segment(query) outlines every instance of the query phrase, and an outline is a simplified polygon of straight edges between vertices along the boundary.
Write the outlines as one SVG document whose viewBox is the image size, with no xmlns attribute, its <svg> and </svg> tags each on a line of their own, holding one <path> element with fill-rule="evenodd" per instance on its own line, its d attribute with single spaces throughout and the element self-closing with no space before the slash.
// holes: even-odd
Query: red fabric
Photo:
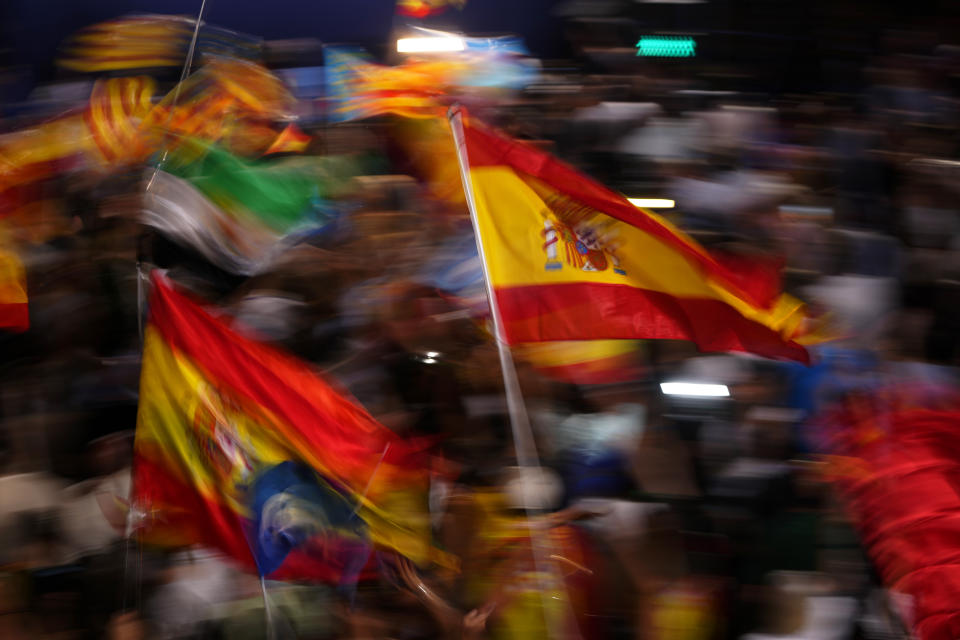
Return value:
<svg viewBox="0 0 960 640">
<path fill-rule="evenodd" d="M 558 160 L 548 153 L 501 135 L 481 126 L 464 126 L 470 165 L 474 167 L 507 165 L 517 171 L 541 180 L 554 189 L 583 204 L 614 218 L 643 230 L 674 247 L 696 263 L 712 278 L 730 288 L 731 292 L 759 308 L 769 309 L 780 292 L 779 262 L 766 259 L 724 257 L 719 259 L 696 244 L 680 236 L 656 219 L 630 203 L 622 196 Z"/>
<path fill-rule="evenodd" d="M 257 569 L 245 533 L 251 523 L 224 504 L 203 496 L 196 487 L 177 478 L 164 465 L 155 463 L 149 456 L 137 455 L 134 464 L 134 484 L 138 491 L 138 504 L 178 504 L 181 508 L 176 513 L 166 509 L 159 517 L 149 513 L 143 514 L 152 535 L 143 542 L 167 547 L 198 544 L 220 551 L 241 569 L 256 573 Z M 286 558 L 280 568 L 268 576 L 277 580 L 304 580 L 334 583 L 339 581 L 343 572 L 342 555 L 326 553 L 322 545 L 337 541 L 332 537 L 294 550 Z M 371 557 L 358 579 L 368 579 L 376 575 L 375 557 L 371 553 Z"/>
<path fill-rule="evenodd" d="M 15 331 L 20 332 L 28 330 L 30 325 L 28 303 L 0 303 L 0 329 L 10 331 Z"/>
<path fill-rule="evenodd" d="M 883 428 L 885 435 L 860 442 L 853 438 L 842 440 L 837 453 L 858 458 L 869 472 L 867 476 L 841 478 L 838 482 L 847 499 L 868 550 L 888 587 L 913 597 L 913 629 L 920 640 L 953 640 L 960 635 L 960 474 L 960 411 L 904 410 L 867 416 L 860 410 L 839 414 L 834 420 L 848 419 L 846 425 L 851 433 L 862 433 L 864 422 Z"/>
<path fill-rule="evenodd" d="M 446 4 L 442 4 L 438 6 L 434 6 L 426 0 L 401 0 L 396 6 L 396 14 L 416 18 L 422 18 L 443 13 L 447 8 Z"/>
<path fill-rule="evenodd" d="M 244 534 L 244 519 L 226 505 L 204 496 L 192 485 L 175 476 L 164 465 L 154 462 L 150 457 L 138 454 L 134 462 L 133 486 L 137 488 L 137 504 L 178 504 L 182 508 L 176 512 L 166 509 L 159 515 L 149 513 L 141 514 L 152 536 L 145 542 L 167 546 L 177 546 L 199 544 L 220 550 L 247 570 L 256 572 L 255 562 Z"/>
<path fill-rule="evenodd" d="M 673 339 L 694 341 L 702 351 L 744 351 L 767 357 L 808 362 L 808 354 L 801 345 L 784 339 L 771 329 L 747 319 L 734 309 L 721 301 L 674 297 L 667 294 L 624 285 L 585 283 L 499 288 L 496 293 L 506 339 L 510 344 L 560 340 L 605 339 Z M 588 327 L 590 336 L 583 335 Z"/>
<path fill-rule="evenodd" d="M 422 455 L 423 446 L 404 440 L 379 423 L 362 408 L 342 395 L 303 362 L 268 345 L 238 334 L 191 299 L 173 289 L 165 278 L 154 275 L 151 305 L 151 323 L 172 347 L 185 353 L 211 380 L 280 418 L 280 428 L 331 464 L 354 491 L 363 489 L 386 448 L 383 463 L 410 469 L 413 477 L 421 477 L 425 461 Z"/>
</svg>

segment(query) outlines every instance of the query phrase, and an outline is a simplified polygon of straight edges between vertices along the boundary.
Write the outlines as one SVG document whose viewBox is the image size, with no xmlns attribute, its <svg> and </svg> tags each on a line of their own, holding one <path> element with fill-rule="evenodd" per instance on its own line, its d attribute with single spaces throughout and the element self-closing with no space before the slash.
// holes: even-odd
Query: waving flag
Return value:
<svg viewBox="0 0 960 640">
<path fill-rule="evenodd" d="M 416 18 L 422 18 L 438 14 L 443 12 L 450 6 L 455 6 L 461 10 L 466 3 L 466 0 L 398 0 L 396 7 L 397 14 Z"/>
<path fill-rule="evenodd" d="M 899 612 L 918 640 L 947 640 L 960 634 L 960 614 L 955 606 L 960 593 L 960 501 L 956 489 L 960 476 L 958 425 L 960 421 L 957 399 L 952 392 L 935 396 L 909 385 L 870 394 L 852 394 L 826 417 L 833 435 L 828 460 L 830 475 L 842 493 L 865 546 L 896 604 L 906 604 Z"/>
<path fill-rule="evenodd" d="M 328 197 L 336 194 L 336 185 L 355 173 L 352 163 L 337 157 L 303 157 L 273 158 L 252 162 L 242 159 L 215 145 L 190 139 L 173 150 L 162 170 L 150 171 L 150 186 L 144 197 L 143 221 L 179 244 L 191 247 L 229 273 L 252 275 L 266 269 L 289 248 L 309 236 L 322 231 L 335 220 L 337 212 L 328 202 Z"/>
<path fill-rule="evenodd" d="M 270 146 L 265 152 L 265 156 L 276 153 L 301 153 L 306 150 L 313 138 L 303 132 L 294 124 L 290 124 L 279 134 Z"/>
<path fill-rule="evenodd" d="M 611 384 L 638 379 L 642 373 L 638 365 L 638 352 L 642 343 L 634 340 L 589 340 L 527 343 L 514 345 L 514 355 L 534 367 L 540 374 L 559 381 L 575 384 Z M 473 233 L 456 233 L 440 246 L 432 258 L 426 261 L 417 279 L 439 290 L 467 309 L 472 316 L 479 319 L 488 317 L 489 308 L 484 285 L 482 268 Z"/>
<path fill-rule="evenodd" d="M 255 218 L 260 223 L 279 232 L 287 232 L 308 222 L 315 204 L 333 192 L 338 179 L 346 178 L 350 165 L 340 157 L 276 158 L 250 162 L 218 146 L 195 141 L 169 157 L 162 166 L 165 171 L 188 181 L 214 203 L 231 213 Z"/>
<path fill-rule="evenodd" d="M 92 141 L 102 163 L 118 165 L 143 160 L 150 151 L 139 127 L 140 122 L 153 110 L 152 97 L 155 91 L 155 82 L 148 77 L 101 79 L 95 84 L 84 116 Z"/>
<path fill-rule="evenodd" d="M 455 60 L 420 60 L 397 66 L 382 65 L 369 61 L 362 52 L 353 49 L 332 47 L 326 49 L 324 54 L 329 96 L 328 116 L 331 121 L 338 122 L 390 113 L 410 117 L 435 117 L 442 107 L 446 89 L 453 85 L 468 67 L 465 63 Z"/>
<path fill-rule="evenodd" d="M 277 132 L 262 123 L 290 115 L 294 99 L 275 75 L 260 65 L 239 60 L 213 59 L 171 91 L 156 106 L 151 102 L 156 83 L 148 77 L 102 79 L 95 84 L 86 109 L 32 127 L 0 136 L 0 193 L 54 175 L 67 162 L 77 160 L 109 170 L 143 160 L 159 148 L 176 148 L 184 141 L 199 139 L 213 141 L 229 138 L 238 146 L 259 154 L 275 142 L 289 148 L 297 144 L 292 131 L 278 139 Z"/>
<path fill-rule="evenodd" d="M 279 78 L 263 66 L 242 60 L 214 57 L 167 94 L 144 119 L 142 126 L 145 132 L 152 134 L 154 147 L 176 147 L 182 139 L 198 138 L 217 142 L 232 133 L 242 132 L 241 138 L 260 138 L 259 125 L 266 121 L 280 119 L 292 114 L 294 99 Z M 274 136 L 272 133 L 262 144 L 260 151 L 265 150 Z"/>
<path fill-rule="evenodd" d="M 393 114 L 413 118 L 433 118 L 441 114 L 445 105 L 464 98 L 470 89 L 519 88 L 530 84 L 536 76 L 536 69 L 528 63 L 526 49 L 515 38 L 469 38 L 463 39 L 464 51 L 437 53 L 426 57 L 412 57 L 401 65 L 391 66 L 373 63 L 361 50 L 339 47 L 328 47 L 324 51 L 329 120 L 338 122 L 387 114 Z M 431 37 L 457 37 L 443 32 L 420 29 L 416 31 Z"/>
<path fill-rule="evenodd" d="M 694 341 L 703 351 L 745 351 L 764 356 L 806 361 L 807 318 L 802 303 L 779 292 L 778 272 L 772 264 L 744 258 L 722 261 L 656 215 L 636 208 L 625 199 L 544 153 L 478 125 L 465 127 L 465 142 L 489 271 L 508 343 L 604 339 L 676 339 Z"/>
<path fill-rule="evenodd" d="M 149 68 L 182 67 L 193 35 L 195 20 L 183 17 L 159 15 L 141 15 L 125 17 L 91 25 L 70 36 L 64 43 L 58 65 L 67 70 L 87 73 L 110 72 Z M 198 56 L 216 55 L 255 59 L 260 58 L 261 46 L 260 39 L 201 23 L 197 46 Z"/>
<path fill-rule="evenodd" d="M 152 185 L 144 197 L 144 207 L 141 218 L 145 224 L 156 229 L 178 244 L 193 248 L 212 263 L 230 273 L 242 275 L 253 275 L 266 269 L 290 244 L 288 237 L 271 229 L 254 218 L 246 216 L 235 216 L 217 206 L 188 181 L 163 171 L 159 171 L 153 176 L 151 171 Z"/>
<path fill-rule="evenodd" d="M 329 385 L 301 361 L 239 333 L 174 288 L 163 276 L 155 276 L 144 348 L 135 454 L 133 504 L 143 542 L 164 546 L 200 544 L 218 548 L 244 566 L 270 578 L 339 580 L 360 575 L 372 548 L 391 550 L 419 563 L 444 559 L 429 544 L 429 520 L 426 512 L 428 473 L 422 448 L 403 440 Z"/>
<path fill-rule="evenodd" d="M 542 375 L 563 382 L 581 385 L 592 385 L 613 384 L 634 381 L 642 377 L 643 371 L 639 364 L 640 341 L 624 340 L 588 340 L 584 341 L 569 341 L 527 343 L 515 346 L 515 355 L 530 364 Z"/>
</svg>

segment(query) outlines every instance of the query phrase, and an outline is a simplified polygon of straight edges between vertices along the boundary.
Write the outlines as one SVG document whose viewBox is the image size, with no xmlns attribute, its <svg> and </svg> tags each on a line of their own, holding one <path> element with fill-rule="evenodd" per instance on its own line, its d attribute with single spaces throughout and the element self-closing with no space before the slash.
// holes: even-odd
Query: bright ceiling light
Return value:
<svg viewBox="0 0 960 640">
<path fill-rule="evenodd" d="M 683 382 L 665 382 L 660 385 L 662 393 L 666 395 L 672 395 L 688 397 L 729 397 L 729 391 L 727 385 L 717 384 L 710 384 Z"/>
<path fill-rule="evenodd" d="M 465 39 L 455 36 L 432 36 L 430 37 L 419 37 L 401 38 L 397 40 L 397 51 L 400 53 L 421 53 L 448 52 L 463 51 L 466 47 Z"/>
<path fill-rule="evenodd" d="M 657 209 L 670 209 L 675 207 L 675 201 L 670 199 L 646 198 L 628 198 L 629 202 L 637 207 Z"/>
</svg>

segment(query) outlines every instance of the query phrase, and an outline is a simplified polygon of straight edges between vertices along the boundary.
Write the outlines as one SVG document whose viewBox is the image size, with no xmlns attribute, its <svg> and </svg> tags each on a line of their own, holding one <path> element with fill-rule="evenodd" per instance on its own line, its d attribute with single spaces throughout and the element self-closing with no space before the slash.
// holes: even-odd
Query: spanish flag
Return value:
<svg viewBox="0 0 960 640">
<path fill-rule="evenodd" d="M 745 351 L 768 357 L 805 361 L 809 358 L 803 344 L 813 338 L 807 333 L 810 322 L 800 301 L 780 293 L 778 268 L 771 262 L 744 258 L 722 259 L 708 252 L 661 217 L 632 205 L 629 201 L 541 151 L 498 134 L 474 121 L 463 128 L 480 234 L 485 248 L 488 271 L 502 321 L 504 338 L 509 344 L 566 340 L 625 339 L 673 339 L 693 341 L 703 351 Z"/>
<path fill-rule="evenodd" d="M 142 543 L 167 547 L 198 544 L 217 548 L 247 568 L 274 579 L 314 579 L 335 581 L 361 577 L 373 550 L 393 551 L 421 564 L 445 559 L 430 546 L 427 506 L 428 474 L 423 447 L 404 441 L 330 386 L 304 363 L 231 328 L 225 318 L 215 316 L 172 286 L 165 277 L 155 275 L 144 347 L 136 439 L 132 504 L 134 528 Z"/>
<path fill-rule="evenodd" d="M 580 385 L 597 385 L 614 384 L 633 381 L 642 377 L 643 371 L 639 364 L 642 341 L 624 340 L 587 340 L 575 341 L 536 342 L 514 345 L 514 355 L 534 367 L 540 374 L 557 381 Z"/>
</svg>

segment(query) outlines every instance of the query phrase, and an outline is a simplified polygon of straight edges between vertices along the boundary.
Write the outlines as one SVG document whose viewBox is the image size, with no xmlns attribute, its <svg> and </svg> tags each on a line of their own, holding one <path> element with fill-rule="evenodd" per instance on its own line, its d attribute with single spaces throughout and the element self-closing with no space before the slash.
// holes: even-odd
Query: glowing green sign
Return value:
<svg viewBox="0 0 960 640">
<path fill-rule="evenodd" d="M 641 36 L 636 45 L 638 56 L 649 57 L 695 57 L 696 41 L 692 37 L 682 36 L 654 35 L 656 36 Z"/>
</svg>

